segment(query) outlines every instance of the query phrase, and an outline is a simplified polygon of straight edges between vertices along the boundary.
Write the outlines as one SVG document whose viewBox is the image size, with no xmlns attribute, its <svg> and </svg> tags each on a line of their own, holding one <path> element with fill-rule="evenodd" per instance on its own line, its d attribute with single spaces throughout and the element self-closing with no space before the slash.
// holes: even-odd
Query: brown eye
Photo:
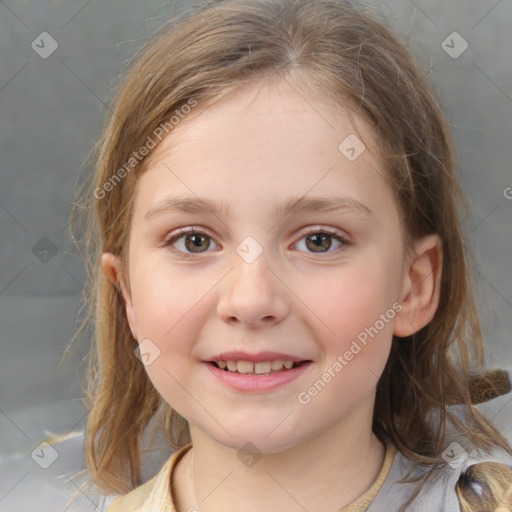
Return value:
<svg viewBox="0 0 512 512">
<path fill-rule="evenodd" d="M 295 248 L 301 252 L 321 254 L 331 254 L 340 252 L 346 249 L 351 245 L 342 232 L 329 228 L 316 227 L 318 228 L 314 229 L 302 231 L 302 237 L 294 244 Z"/>
<path fill-rule="evenodd" d="M 209 237 L 199 234 L 190 234 L 185 236 L 185 247 L 191 252 L 201 252 L 208 249 L 210 245 L 210 241 Z"/>
<path fill-rule="evenodd" d="M 315 233 L 317 234 L 308 235 L 306 238 L 306 246 L 313 252 L 323 252 L 329 250 L 332 244 L 332 236 L 327 234 L 321 233 Z"/>
<path fill-rule="evenodd" d="M 173 235 L 165 244 L 165 246 L 169 246 L 177 252 L 187 255 L 207 252 L 211 247 L 213 239 L 206 234 L 198 231 L 187 229 L 189 230 L 183 231 L 183 230 Z"/>
</svg>

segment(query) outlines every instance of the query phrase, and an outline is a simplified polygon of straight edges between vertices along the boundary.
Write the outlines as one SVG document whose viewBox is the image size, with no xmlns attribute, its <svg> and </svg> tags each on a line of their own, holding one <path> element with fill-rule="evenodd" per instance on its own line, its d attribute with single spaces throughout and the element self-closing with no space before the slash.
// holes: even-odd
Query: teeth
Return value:
<svg viewBox="0 0 512 512">
<path fill-rule="evenodd" d="M 294 366 L 294 361 L 275 360 L 255 363 L 248 361 L 241 360 L 239 361 L 227 360 L 229 361 L 214 361 L 220 369 L 226 369 L 231 372 L 237 372 L 243 374 L 268 374 L 272 371 L 278 371 L 284 369 L 290 369 Z"/>
<path fill-rule="evenodd" d="M 271 362 L 271 366 L 272 370 L 279 370 L 283 367 L 283 363 L 285 363 L 281 360 L 275 360 Z"/>
<path fill-rule="evenodd" d="M 252 362 L 246 361 L 238 361 L 236 364 L 236 368 L 239 374 L 240 373 L 245 373 L 243 374 L 252 373 L 254 370 L 254 365 Z M 228 362 L 228 367 L 229 365 L 229 360 Z"/>
<path fill-rule="evenodd" d="M 272 364 L 269 360 L 268 362 L 259 362 L 254 364 L 254 369 L 255 373 L 260 374 L 267 373 L 271 371 Z"/>
</svg>

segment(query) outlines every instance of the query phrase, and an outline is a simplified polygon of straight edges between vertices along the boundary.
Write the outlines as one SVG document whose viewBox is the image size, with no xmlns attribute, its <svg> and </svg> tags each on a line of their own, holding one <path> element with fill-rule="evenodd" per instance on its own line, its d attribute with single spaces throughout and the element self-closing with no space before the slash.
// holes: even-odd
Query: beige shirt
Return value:
<svg viewBox="0 0 512 512">
<path fill-rule="evenodd" d="M 172 485 L 173 470 L 178 462 L 188 451 L 193 445 L 189 444 L 172 454 L 156 476 L 144 484 L 131 491 L 127 494 L 118 498 L 110 505 L 108 512 L 176 512 L 171 491 Z M 355 501 L 339 512 L 365 512 L 372 502 L 388 476 L 396 451 L 392 444 L 388 443 L 386 449 L 383 465 L 375 481 L 369 489 Z"/>
</svg>

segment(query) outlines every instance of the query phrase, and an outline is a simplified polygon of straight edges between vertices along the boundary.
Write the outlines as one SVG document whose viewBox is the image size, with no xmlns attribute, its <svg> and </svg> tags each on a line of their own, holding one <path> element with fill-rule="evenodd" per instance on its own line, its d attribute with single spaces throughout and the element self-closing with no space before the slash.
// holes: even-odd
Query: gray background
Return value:
<svg viewBox="0 0 512 512">
<path fill-rule="evenodd" d="M 125 61 L 170 14 L 181 12 L 189 2 L 117 0 L 66 0 L 0 0 L 0 349 L 0 467 L 11 468 L 0 475 L 0 510 L 15 510 L 13 503 L 21 503 L 28 488 L 51 478 L 27 456 L 49 432 L 65 434 L 83 431 L 85 419 L 78 379 L 86 367 L 81 361 L 88 349 L 88 331 L 75 343 L 72 356 L 58 369 L 62 353 L 76 329 L 85 273 L 68 237 L 67 224 L 79 171 L 98 137 L 118 75 L 124 68 Z M 509 51 L 512 46 L 512 1 L 492 0 L 394 0 L 386 2 L 366 2 L 392 22 L 432 79 L 442 99 L 457 142 L 463 186 L 472 204 L 472 217 L 468 227 L 479 266 L 480 302 L 488 344 L 488 366 L 511 369 L 512 279 L 510 271 L 512 200 L 506 198 L 507 187 L 512 187 L 512 68 Z M 59 45 L 53 54 L 44 60 L 30 45 L 43 32 L 49 32 Z M 456 59 L 442 48 L 442 42 L 456 30 L 470 46 Z M 511 402 L 500 399 L 492 414 L 499 424 L 512 418 Z M 79 468 L 65 465 L 61 456 L 63 472 Z M 39 251 L 42 246 L 51 250 L 45 257 Z M 459 40 L 447 43 L 460 49 Z"/>
</svg>

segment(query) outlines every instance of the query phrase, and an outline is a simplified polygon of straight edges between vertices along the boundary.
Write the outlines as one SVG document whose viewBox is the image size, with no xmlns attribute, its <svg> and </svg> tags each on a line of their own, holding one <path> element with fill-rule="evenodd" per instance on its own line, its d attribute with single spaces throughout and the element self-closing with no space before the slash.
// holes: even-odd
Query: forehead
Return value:
<svg viewBox="0 0 512 512">
<path fill-rule="evenodd" d="M 218 99 L 201 102 L 196 106 L 174 126 L 169 134 L 150 154 L 147 159 L 148 167 L 152 167 L 161 160 L 174 148 L 192 145 L 202 134 L 207 135 L 211 142 L 210 147 L 219 144 L 211 135 L 229 134 L 232 145 L 231 150 L 236 151 L 236 143 L 241 137 L 246 143 L 248 135 L 258 135 L 254 142 L 267 142 L 266 151 L 276 144 L 275 134 L 282 135 L 307 131 L 310 142 L 319 148 L 328 145 L 337 149 L 340 142 L 348 135 L 352 134 L 363 141 L 369 153 L 373 155 L 375 160 L 379 160 L 380 150 L 377 137 L 371 126 L 363 120 L 361 112 L 357 113 L 353 105 L 349 107 L 349 99 L 336 99 L 327 87 L 323 90 L 314 88 L 303 79 L 290 80 L 275 76 L 268 78 L 256 78 L 240 84 L 232 90 Z M 297 147 L 295 153 L 299 153 L 302 147 Z M 202 147 L 208 141 L 202 140 Z"/>
<path fill-rule="evenodd" d="M 306 91 L 285 80 L 245 83 L 220 100 L 203 108 L 199 105 L 189 116 L 184 118 L 150 155 L 146 171 L 139 180 L 137 194 L 145 205 L 154 206 L 172 188 L 198 196 L 222 197 L 224 192 L 236 192 L 267 197 L 273 192 L 280 195 L 290 190 L 302 195 L 313 189 L 331 191 L 336 183 L 342 187 L 359 183 L 360 194 L 377 180 L 384 186 L 385 176 L 376 139 L 369 126 L 343 105 L 336 105 L 320 92 Z"/>
</svg>

